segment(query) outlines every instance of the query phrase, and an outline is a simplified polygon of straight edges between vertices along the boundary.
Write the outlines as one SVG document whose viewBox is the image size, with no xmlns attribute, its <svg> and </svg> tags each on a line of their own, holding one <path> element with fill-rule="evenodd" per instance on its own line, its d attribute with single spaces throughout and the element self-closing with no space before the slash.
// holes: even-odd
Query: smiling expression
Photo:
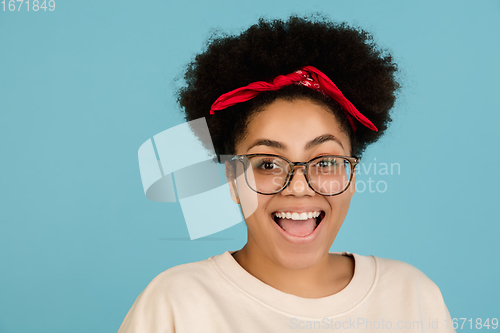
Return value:
<svg viewBox="0 0 500 333">
<path fill-rule="evenodd" d="M 236 202 L 240 203 L 248 229 L 248 241 L 246 247 L 258 256 L 265 256 L 276 264 L 293 269 L 304 269 L 313 266 L 326 256 L 346 216 L 354 190 L 355 174 L 347 191 L 335 196 L 324 196 L 315 192 L 308 186 L 302 168 L 298 167 L 289 185 L 282 192 L 271 195 L 256 194 L 247 185 L 243 177 L 230 180 L 231 195 Z M 236 146 L 236 154 L 262 153 L 280 155 L 292 161 L 300 161 L 304 162 L 321 155 L 337 155 L 350 156 L 351 152 L 349 137 L 341 128 L 336 118 L 329 109 L 308 99 L 301 98 L 292 100 L 278 99 L 253 116 L 247 128 L 247 134 Z M 275 215 L 285 217 L 280 213 L 288 213 L 294 218 L 306 218 L 321 213 L 317 219 L 319 223 L 312 232 L 303 236 L 296 236 L 284 230 L 275 220 Z M 253 212 L 250 216 L 246 216 L 244 212 Z M 253 203 L 251 198 L 256 198 Z M 236 167 L 242 168 L 241 164 Z"/>
</svg>

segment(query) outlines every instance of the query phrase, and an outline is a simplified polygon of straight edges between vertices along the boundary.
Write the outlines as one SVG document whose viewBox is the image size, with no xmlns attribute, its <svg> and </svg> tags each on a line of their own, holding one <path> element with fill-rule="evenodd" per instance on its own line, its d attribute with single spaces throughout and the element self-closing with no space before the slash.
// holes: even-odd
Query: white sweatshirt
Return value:
<svg viewBox="0 0 500 333">
<path fill-rule="evenodd" d="M 339 254 L 353 256 L 355 263 L 354 277 L 345 288 L 334 295 L 315 299 L 304 298 L 282 292 L 262 282 L 243 269 L 232 256 L 232 252 L 226 252 L 205 260 L 173 267 L 156 276 L 134 302 L 119 329 L 118 333 L 187 333 L 228 333 L 326 332 L 454 332 L 450 316 L 439 289 L 426 275 L 413 266 L 400 261 L 344 252 Z"/>
</svg>

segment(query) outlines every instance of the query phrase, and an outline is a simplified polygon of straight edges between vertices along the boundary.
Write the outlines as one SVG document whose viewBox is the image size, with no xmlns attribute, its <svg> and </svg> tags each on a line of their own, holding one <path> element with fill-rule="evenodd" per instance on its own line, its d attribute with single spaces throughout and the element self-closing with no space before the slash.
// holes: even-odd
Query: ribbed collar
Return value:
<svg viewBox="0 0 500 333">
<path fill-rule="evenodd" d="M 345 313 L 360 305 L 369 295 L 373 289 L 377 280 L 377 270 L 375 258 L 372 256 L 362 256 L 357 254 L 346 252 L 334 252 L 335 254 L 348 255 L 353 257 L 355 262 L 355 268 L 353 277 L 347 286 L 336 294 L 325 297 L 313 299 L 300 297 L 280 291 L 264 283 L 249 273 L 239 265 L 232 255 L 235 251 L 227 251 L 222 254 L 215 256 L 211 258 L 222 275 L 244 293 L 267 307 L 271 308 L 280 313 L 291 316 L 307 318 L 320 318 L 337 316 Z"/>
</svg>

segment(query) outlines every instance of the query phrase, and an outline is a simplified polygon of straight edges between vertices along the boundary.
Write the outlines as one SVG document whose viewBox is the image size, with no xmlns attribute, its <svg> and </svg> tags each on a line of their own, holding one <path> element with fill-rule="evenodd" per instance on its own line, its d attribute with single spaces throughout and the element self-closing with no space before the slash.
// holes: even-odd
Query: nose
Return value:
<svg viewBox="0 0 500 333">
<path fill-rule="evenodd" d="M 290 180 L 288 185 L 281 193 L 285 195 L 291 195 L 302 196 L 307 195 L 311 196 L 316 194 L 309 186 L 307 180 L 305 176 L 305 166 L 295 166 L 295 171 Z"/>
</svg>

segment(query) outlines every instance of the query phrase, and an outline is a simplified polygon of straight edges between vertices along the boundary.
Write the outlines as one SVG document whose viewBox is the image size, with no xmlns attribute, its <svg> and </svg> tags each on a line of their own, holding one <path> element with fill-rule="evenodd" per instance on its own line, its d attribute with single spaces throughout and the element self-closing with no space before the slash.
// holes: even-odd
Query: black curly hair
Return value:
<svg viewBox="0 0 500 333">
<path fill-rule="evenodd" d="M 370 34 L 361 29 L 351 27 L 345 23 L 334 23 L 321 16 L 300 17 L 293 15 L 287 21 L 259 19 L 258 23 L 237 36 L 214 36 L 209 39 L 206 50 L 195 57 L 186 70 L 185 77 L 187 85 L 178 91 L 177 99 L 185 114 L 185 120 L 189 121 L 203 117 L 206 118 L 214 149 L 219 161 L 221 155 L 234 155 L 236 145 L 246 134 L 246 128 L 255 114 L 278 98 L 289 100 L 304 98 L 325 106 L 332 112 L 350 138 L 352 155 L 360 157 L 368 145 L 378 140 L 387 128 L 388 124 L 391 120 L 389 113 L 394 104 L 397 92 L 400 86 L 396 79 L 397 67 L 389 53 L 378 48 Z M 350 102 L 377 127 L 379 131 L 372 131 L 359 123 L 355 134 L 346 116 L 337 102 L 312 89 L 298 85 L 290 85 L 276 91 L 264 92 L 249 101 L 209 114 L 210 107 L 220 95 L 253 82 L 271 80 L 278 75 L 291 73 L 306 65 L 314 66 L 327 75 L 338 87 Z M 210 147 L 211 143 L 202 140 L 204 147 Z"/>
</svg>

